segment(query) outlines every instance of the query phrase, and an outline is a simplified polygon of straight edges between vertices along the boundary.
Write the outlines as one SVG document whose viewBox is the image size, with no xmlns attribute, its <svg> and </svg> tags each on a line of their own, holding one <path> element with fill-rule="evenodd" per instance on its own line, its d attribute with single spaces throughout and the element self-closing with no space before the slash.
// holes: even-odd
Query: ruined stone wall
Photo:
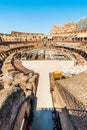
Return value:
<svg viewBox="0 0 87 130">
<path fill-rule="evenodd" d="M 20 38 L 20 41 L 31 41 L 34 40 L 32 41 L 36 40 L 34 41 L 42 39 L 44 37 L 44 33 L 30 33 L 20 32 L 16 32 L 12 31 L 11 34 L 11 36 L 16 36 L 14 37 Z"/>
<path fill-rule="evenodd" d="M 24 125 L 26 127 L 28 119 L 30 117 L 32 106 L 33 97 L 36 93 L 37 87 L 37 78 L 39 78 L 37 74 L 29 75 L 29 73 L 26 75 L 25 75 L 19 71 L 18 70 L 20 69 L 15 70 L 14 65 L 13 67 L 11 60 L 12 62 L 15 53 L 12 54 L 6 58 L 3 64 L 2 68 L 2 72 L 3 72 L 1 77 L 0 78 L 3 83 L 4 81 L 4 87 L 1 91 L 0 89 L 0 99 L 1 97 L 0 104 L 0 130 L 21 130 L 19 129 L 23 126 L 20 125 Z M 4 76 L 9 75 L 6 77 Z M 19 60 L 18 64 L 20 62 Z M 25 72 L 25 71 L 26 70 L 22 71 Z M 23 69 L 25 68 L 20 68 Z M 29 98 L 28 100 L 26 99 Z M 17 63 L 16 65 L 18 65 Z"/>
<path fill-rule="evenodd" d="M 69 23 L 61 25 L 54 25 L 52 28 L 51 35 L 63 34 L 66 33 L 71 32 L 77 29 L 76 23 L 72 22 L 73 23 Z"/>
<path fill-rule="evenodd" d="M 22 32 L 18 32 L 12 31 L 11 34 L 13 36 L 44 36 L 44 33 L 30 33 Z"/>
<path fill-rule="evenodd" d="M 10 41 L 14 42 L 27 41 L 35 41 L 40 40 L 45 36 L 44 33 L 30 33 L 20 32 L 16 32 L 12 31 L 11 34 L 6 34 L 0 33 L 0 42 L 6 42 L 4 41 L 12 42 Z"/>
<path fill-rule="evenodd" d="M 69 91 L 59 84 L 56 84 L 54 91 L 54 99 L 55 107 L 59 109 L 65 108 L 66 107 L 68 111 L 70 118 L 71 121 L 73 125 L 76 129 L 82 130 L 86 130 L 87 126 L 87 110 L 85 105 L 77 98 L 69 92 Z"/>
<path fill-rule="evenodd" d="M 24 91 L 23 93 L 22 89 L 14 88 L 10 87 L 9 89 L 4 89 L 0 91 L 0 96 L 1 100 L 0 101 L 0 130 L 12 130 L 12 129 L 14 122 L 15 119 L 19 109 L 21 105 L 24 101 L 25 100 Z"/>
<path fill-rule="evenodd" d="M 64 88 L 60 85 L 58 83 L 57 86 L 58 91 L 60 94 L 63 100 L 63 101 L 67 107 L 67 108 L 72 109 L 81 109 L 81 110 L 85 109 L 85 106 L 82 104 L 84 103 L 82 103 L 77 99 L 69 92 Z"/>
<path fill-rule="evenodd" d="M 75 23 L 74 22 L 65 24 L 61 25 L 63 24 L 59 25 L 55 25 L 52 27 L 51 34 L 51 35 L 56 37 L 54 38 L 58 41 L 64 41 L 77 42 L 75 41 L 81 42 L 85 42 L 86 41 L 87 43 L 87 18 L 83 18 L 85 19 L 81 19 L 79 22 Z"/>
</svg>

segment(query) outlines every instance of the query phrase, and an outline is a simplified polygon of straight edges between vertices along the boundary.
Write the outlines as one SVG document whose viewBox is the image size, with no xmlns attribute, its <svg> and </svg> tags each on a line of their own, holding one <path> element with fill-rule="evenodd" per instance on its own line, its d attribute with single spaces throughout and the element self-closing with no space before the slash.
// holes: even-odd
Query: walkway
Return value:
<svg viewBox="0 0 87 130">
<path fill-rule="evenodd" d="M 54 71 L 57 70 L 63 71 L 67 70 L 72 67 L 74 66 L 74 61 L 69 61 L 71 60 L 67 61 L 59 61 L 58 63 L 58 60 L 38 60 L 36 61 L 22 61 L 23 66 L 29 69 L 33 69 L 34 71 L 39 73 L 40 77 L 39 76 L 39 81 L 37 91 L 37 96 L 36 94 L 37 98 L 37 109 L 40 108 L 50 108 L 54 107 L 52 105 L 52 101 L 50 91 L 50 86 L 49 77 L 49 73 Z"/>
<path fill-rule="evenodd" d="M 35 110 L 34 116 L 35 114 L 34 120 L 32 125 L 32 129 L 35 130 L 54 130 L 52 128 L 53 126 L 52 115 L 50 110 L 37 110 L 36 112 Z"/>
<path fill-rule="evenodd" d="M 34 119 L 32 125 L 32 129 L 35 130 L 53 130 L 53 123 L 52 119 L 51 110 L 49 110 L 53 108 L 51 96 L 50 91 L 50 90 L 49 73 L 54 71 L 57 70 L 63 71 L 68 69 L 69 68 L 74 66 L 74 61 L 58 61 L 60 62 L 53 60 L 48 61 L 50 60 L 40 60 L 38 61 L 22 61 L 23 66 L 29 69 L 33 69 L 34 71 L 38 72 L 40 76 L 39 77 L 39 81 L 37 91 L 37 95 L 36 93 L 37 98 L 34 104 L 36 108 L 35 107 L 34 114 Z"/>
</svg>

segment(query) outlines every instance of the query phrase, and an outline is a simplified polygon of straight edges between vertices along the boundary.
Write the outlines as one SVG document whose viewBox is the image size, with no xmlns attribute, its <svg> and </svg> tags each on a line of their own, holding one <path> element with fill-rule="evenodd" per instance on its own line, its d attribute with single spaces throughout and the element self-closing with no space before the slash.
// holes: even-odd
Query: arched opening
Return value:
<svg viewBox="0 0 87 130">
<path fill-rule="evenodd" d="M 28 41 L 26 37 L 25 41 Z"/>
<path fill-rule="evenodd" d="M 80 41 L 80 38 L 78 38 L 78 41 Z"/>
<path fill-rule="evenodd" d="M 2 42 L 2 38 L 0 36 L 0 42 Z"/>
<path fill-rule="evenodd" d="M 83 41 L 83 40 L 82 36 L 80 40 Z"/>
<path fill-rule="evenodd" d="M 72 42 L 73 41 L 76 39 L 72 38 Z"/>
<path fill-rule="evenodd" d="M 84 37 L 85 42 L 87 39 L 87 37 Z"/>
</svg>

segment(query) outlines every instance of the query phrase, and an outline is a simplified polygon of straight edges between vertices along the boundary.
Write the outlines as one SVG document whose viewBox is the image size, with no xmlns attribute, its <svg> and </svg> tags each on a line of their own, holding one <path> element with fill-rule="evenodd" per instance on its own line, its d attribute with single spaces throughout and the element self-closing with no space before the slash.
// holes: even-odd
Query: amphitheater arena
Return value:
<svg viewBox="0 0 87 130">
<path fill-rule="evenodd" d="M 75 25 L 67 26 L 69 28 L 66 32 L 61 31 L 57 32 L 58 26 L 53 27 L 52 32 L 51 30 L 51 35 L 47 35 L 38 33 L 29 33 L 15 32 L 11 32 L 11 34 L 0 34 L 0 130 L 26 130 L 28 125 L 31 125 L 33 130 L 53 130 L 52 127 L 55 127 L 55 130 L 87 130 L 87 71 L 87 29 L 77 31 Z M 55 80 L 53 77 L 52 72 L 56 70 L 61 71 L 61 78 Z M 69 30 L 71 26 L 73 26 L 73 30 Z M 53 114 L 56 114 L 54 119 Z M 66 25 L 65 28 L 66 29 Z"/>
</svg>

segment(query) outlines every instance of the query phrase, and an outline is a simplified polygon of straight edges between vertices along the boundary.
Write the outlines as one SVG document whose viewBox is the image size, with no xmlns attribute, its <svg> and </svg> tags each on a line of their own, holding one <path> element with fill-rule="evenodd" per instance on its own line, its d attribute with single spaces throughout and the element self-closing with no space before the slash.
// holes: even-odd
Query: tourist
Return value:
<svg viewBox="0 0 87 130">
<path fill-rule="evenodd" d="M 27 130 L 32 130 L 32 128 L 29 124 L 26 129 Z"/>
</svg>

